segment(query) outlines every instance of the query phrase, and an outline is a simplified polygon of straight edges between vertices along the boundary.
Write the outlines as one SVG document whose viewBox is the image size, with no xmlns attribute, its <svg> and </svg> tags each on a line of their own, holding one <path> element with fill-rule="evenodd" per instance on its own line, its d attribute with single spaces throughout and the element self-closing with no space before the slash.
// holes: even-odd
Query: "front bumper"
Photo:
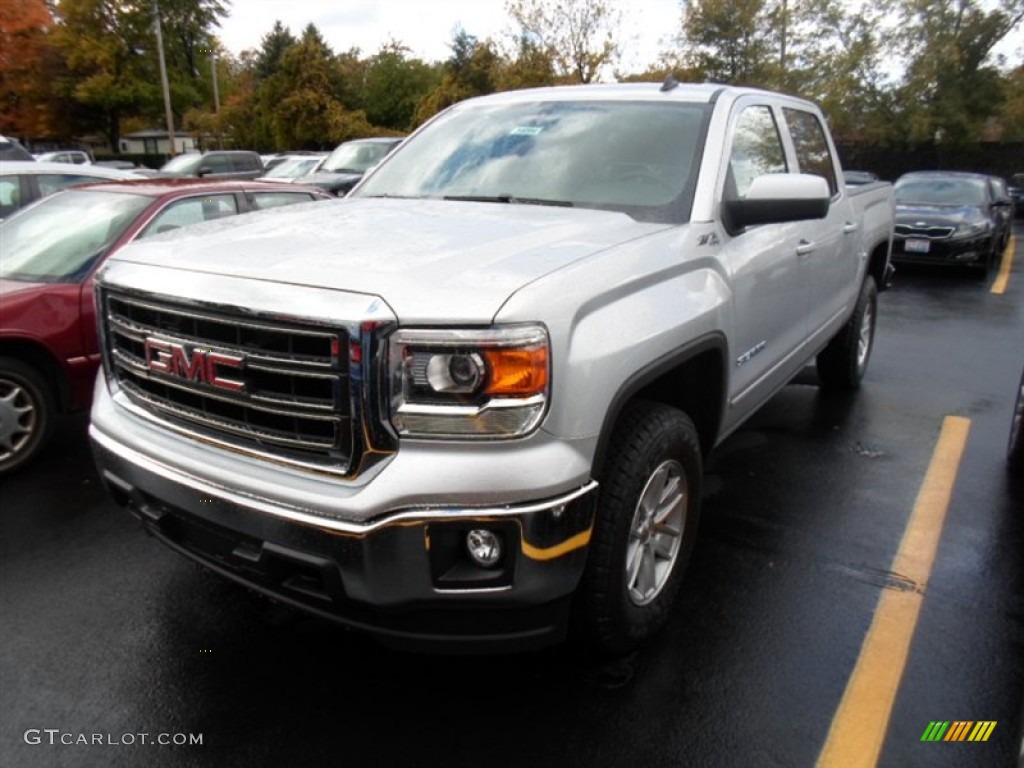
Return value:
<svg viewBox="0 0 1024 768">
<path fill-rule="evenodd" d="M 252 497 L 193 475 L 125 445 L 93 425 L 89 430 L 100 475 L 115 499 L 138 516 L 148 531 L 172 548 L 223 575 L 278 600 L 375 635 L 387 645 L 423 650 L 461 652 L 532 649 L 558 642 L 565 637 L 570 598 L 584 566 L 593 523 L 594 482 L 532 503 L 479 506 L 424 506 L 398 509 L 364 522 L 329 520 L 312 516 L 269 514 Z M 498 568 L 486 569 L 472 563 L 463 544 L 466 533 L 475 527 L 498 531 L 505 543 L 505 554 Z"/>
<path fill-rule="evenodd" d="M 897 263 L 931 265 L 985 265 L 991 256 L 992 248 L 992 238 L 988 235 L 981 237 L 953 239 L 955 238 L 933 239 L 897 236 L 893 239 L 892 260 Z M 907 250 L 907 241 L 927 242 L 927 251 Z"/>
</svg>

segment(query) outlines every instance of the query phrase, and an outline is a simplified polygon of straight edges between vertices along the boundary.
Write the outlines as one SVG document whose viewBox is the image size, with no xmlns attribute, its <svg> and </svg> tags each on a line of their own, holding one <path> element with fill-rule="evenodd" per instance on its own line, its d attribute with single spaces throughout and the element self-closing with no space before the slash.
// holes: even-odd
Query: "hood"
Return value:
<svg viewBox="0 0 1024 768">
<path fill-rule="evenodd" d="M 324 171 L 319 171 L 299 178 L 296 180 L 306 184 L 330 188 L 334 188 L 342 186 L 352 186 L 362 178 L 363 173 L 339 173 Z"/>
<path fill-rule="evenodd" d="M 954 226 L 959 224 L 984 218 L 982 211 L 977 206 L 928 204 L 908 202 L 897 202 L 895 215 L 896 223 L 913 226 L 922 221 L 925 226 L 943 225 Z"/>
<path fill-rule="evenodd" d="M 492 203 L 359 198 L 292 206 L 225 219 L 134 243 L 120 250 L 107 263 L 127 262 L 280 283 L 321 287 L 382 297 L 402 322 L 489 322 L 509 296 L 523 286 L 581 258 L 671 226 L 664 224 L 640 223 L 618 212 Z"/>
</svg>

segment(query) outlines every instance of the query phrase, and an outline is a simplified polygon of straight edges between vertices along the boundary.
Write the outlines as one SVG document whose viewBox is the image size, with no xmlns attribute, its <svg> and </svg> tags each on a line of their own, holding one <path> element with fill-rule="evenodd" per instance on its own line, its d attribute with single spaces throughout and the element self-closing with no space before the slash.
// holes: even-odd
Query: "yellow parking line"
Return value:
<svg viewBox="0 0 1024 768">
<path fill-rule="evenodd" d="M 881 595 L 855 667 L 833 720 L 828 736 L 817 763 L 818 768 L 873 768 L 877 763 L 887 730 L 893 704 L 909 653 L 912 638 L 935 557 L 958 468 L 966 443 L 971 421 L 961 417 L 947 416 L 892 567 L 892 572 L 910 580 L 918 588 L 911 590 L 884 589 Z"/>
<path fill-rule="evenodd" d="M 1009 280 L 1013 259 L 1016 252 L 1016 236 L 1012 234 L 1010 239 L 1002 257 L 999 273 L 991 288 L 991 294 L 1003 294 L 1006 290 Z"/>
</svg>

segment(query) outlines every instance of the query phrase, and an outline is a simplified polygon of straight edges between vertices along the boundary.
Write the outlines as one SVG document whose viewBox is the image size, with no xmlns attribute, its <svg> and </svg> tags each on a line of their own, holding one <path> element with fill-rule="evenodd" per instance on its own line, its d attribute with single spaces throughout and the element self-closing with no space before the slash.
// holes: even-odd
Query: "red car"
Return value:
<svg viewBox="0 0 1024 768">
<path fill-rule="evenodd" d="M 0 223 L 0 475 L 21 466 L 42 448 L 54 423 L 54 415 L 88 407 L 100 360 L 93 297 L 93 276 L 106 257 L 133 240 L 217 218 L 296 203 L 333 199 L 321 190 L 284 183 L 148 179 L 137 181 L 94 184 L 60 192 L 24 209 Z"/>
</svg>

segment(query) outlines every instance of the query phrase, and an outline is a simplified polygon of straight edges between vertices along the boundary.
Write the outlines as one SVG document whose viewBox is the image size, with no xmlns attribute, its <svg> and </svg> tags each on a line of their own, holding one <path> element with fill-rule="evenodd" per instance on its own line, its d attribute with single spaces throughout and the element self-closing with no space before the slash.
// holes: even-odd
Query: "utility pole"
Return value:
<svg viewBox="0 0 1024 768">
<path fill-rule="evenodd" d="M 218 149 L 223 149 L 222 139 L 219 127 L 219 108 L 220 110 L 217 64 L 217 53 L 216 48 L 211 48 L 211 72 L 214 102 L 214 114 L 217 127 L 216 133 Z"/>
<path fill-rule="evenodd" d="M 214 115 L 219 114 L 219 110 L 220 106 L 219 101 L 218 78 L 217 69 L 217 54 L 216 49 L 211 49 L 211 70 L 214 101 Z"/>
<path fill-rule="evenodd" d="M 160 15 L 158 0 L 153 0 L 152 4 L 153 8 L 155 31 L 157 42 L 159 66 L 165 110 L 165 114 L 169 144 L 170 156 L 176 156 L 173 118 L 162 38 Z"/>
</svg>

